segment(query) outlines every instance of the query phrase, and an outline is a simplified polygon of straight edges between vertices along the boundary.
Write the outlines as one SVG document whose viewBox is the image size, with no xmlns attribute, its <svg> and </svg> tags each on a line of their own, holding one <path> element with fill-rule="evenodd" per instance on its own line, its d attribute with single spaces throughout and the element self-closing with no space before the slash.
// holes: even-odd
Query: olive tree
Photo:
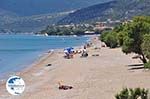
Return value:
<svg viewBox="0 0 150 99">
<path fill-rule="evenodd" d="M 145 55 L 145 54 L 142 49 L 142 45 L 144 36 L 146 34 L 150 34 L 150 18 L 148 17 L 135 17 L 133 20 L 133 22 L 127 24 L 125 28 L 128 28 L 124 31 L 127 32 L 127 36 L 125 37 L 124 38 L 122 49 L 123 52 L 127 54 L 133 52 L 138 54 L 141 55 L 141 61 L 142 59 L 143 63 L 146 63 L 147 61 Z"/>
<path fill-rule="evenodd" d="M 142 50 L 143 52 L 150 61 L 150 34 L 145 34 L 147 35 L 144 35 L 142 46 Z"/>
</svg>

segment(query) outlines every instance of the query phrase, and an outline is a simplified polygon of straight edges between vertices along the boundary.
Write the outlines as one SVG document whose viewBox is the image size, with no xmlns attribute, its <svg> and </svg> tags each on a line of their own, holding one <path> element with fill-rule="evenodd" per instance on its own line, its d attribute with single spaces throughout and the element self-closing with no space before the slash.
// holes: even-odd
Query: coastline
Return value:
<svg viewBox="0 0 150 99">
<path fill-rule="evenodd" d="M 53 56 L 53 54 L 59 53 L 63 53 L 64 55 L 64 48 L 58 48 L 54 49 L 50 49 L 46 51 L 45 51 L 39 55 L 40 57 L 33 62 L 34 63 L 29 64 L 29 66 L 17 72 L 16 71 L 16 75 L 19 75 L 17 76 L 21 75 L 25 74 L 24 73 L 29 71 L 33 69 L 32 68 L 36 67 L 37 65 L 42 63 L 43 61 L 48 60 L 48 58 L 54 57 Z M 85 36 L 90 38 L 86 41 L 84 42 L 85 43 L 78 46 L 72 46 L 76 49 L 81 49 L 87 42 L 87 41 L 90 42 L 91 42 L 93 38 L 98 37 L 94 35 L 93 36 L 89 35 Z M 52 36 L 55 37 L 61 37 L 59 36 Z M 60 36 L 63 37 L 69 37 L 67 36 Z M 69 36 L 72 37 L 74 36 Z"/>
<path fill-rule="evenodd" d="M 131 64 L 140 63 L 139 60 L 132 60 L 131 57 L 133 55 L 125 55 L 122 53 L 120 48 L 115 49 L 103 48 L 99 49 L 95 49 L 95 46 L 99 45 L 102 42 L 95 40 L 97 41 L 91 41 L 93 42 L 93 46 L 87 49 L 89 54 L 89 57 L 85 58 L 80 58 L 80 55 L 75 55 L 74 59 L 65 59 L 63 58 L 64 52 L 63 54 L 63 49 L 59 49 L 55 52 L 51 54 L 49 53 L 45 53 L 47 54 L 29 68 L 18 74 L 19 76 L 23 78 L 26 84 L 26 88 L 24 92 L 24 93 L 19 96 L 13 96 L 8 93 L 5 88 L 5 84 L 4 84 L 0 86 L 2 93 L 0 93 L 0 98 L 5 99 L 9 98 L 14 99 L 35 99 L 40 98 L 40 99 L 44 97 L 46 99 L 89 99 L 87 98 L 94 99 L 99 99 L 100 96 L 104 99 L 112 99 L 116 92 L 117 92 L 124 87 L 137 87 L 150 88 L 149 86 L 150 80 L 146 81 L 143 79 L 150 79 L 149 75 L 150 73 L 148 72 L 143 72 L 143 70 L 141 70 L 129 71 L 127 65 Z M 70 85 L 74 87 L 72 90 L 64 91 L 62 91 L 58 90 L 58 83 L 59 81 L 63 81 L 63 85 L 64 84 Z M 91 56 L 95 54 L 99 54 L 101 56 Z M 53 66 L 45 66 L 50 63 Z M 112 58 L 115 57 L 117 58 Z"/>
<path fill-rule="evenodd" d="M 21 72 L 21 74 L 28 71 L 34 67 L 35 67 L 39 64 L 51 57 L 53 57 L 53 54 L 59 53 L 63 53 L 64 55 L 64 48 L 60 48 L 56 49 L 50 49 L 46 51 L 41 54 L 40 53 L 40 57 L 32 63 L 26 68 L 16 73 L 16 74 L 20 74 Z M 84 42 L 85 43 L 78 46 L 72 46 L 76 49 L 81 49 L 87 42 L 88 40 L 88 42 L 92 42 L 93 38 L 97 37 L 99 36 L 93 35 L 89 35 L 85 36 L 90 38 L 86 41 Z M 55 37 L 61 37 L 59 36 L 52 36 Z M 69 37 L 67 36 L 61 36 L 64 37 Z M 73 37 L 72 35 L 71 37 Z"/>
<path fill-rule="evenodd" d="M 49 59 L 50 58 L 54 57 L 53 56 L 53 54 L 59 53 L 63 53 L 64 48 L 57 48 L 55 49 L 50 49 L 46 51 L 42 52 L 44 53 L 39 54 L 39 57 L 27 66 L 26 67 L 22 69 L 17 71 L 17 72 L 11 74 L 7 74 L 10 75 L 6 78 L 5 76 L 5 78 L 0 80 L 0 88 L 3 88 L 4 87 L 7 80 L 10 76 L 18 76 L 22 77 L 27 74 L 29 73 L 30 75 L 32 71 L 33 72 L 32 70 L 36 70 L 35 68 L 38 68 L 37 71 L 38 69 L 39 71 L 38 65 L 41 64 L 43 64 L 44 61 Z M 90 36 L 92 35 L 88 35 L 84 37 L 89 37 L 89 39 L 83 43 L 86 44 L 88 40 L 89 43 L 93 38 L 93 37 L 97 37 L 94 35 Z M 82 44 L 78 46 L 72 46 L 76 49 L 79 49 L 83 46 L 85 45 Z M 55 37 L 61 37 L 59 36 L 52 36 Z M 63 37 L 67 37 L 69 36 L 60 36 Z M 71 36 L 69 37 L 74 37 L 75 36 Z M 6 90 L 5 91 L 6 93 Z"/>
<path fill-rule="evenodd" d="M 11 76 L 10 74 L 9 77 L 12 76 L 18 76 L 22 77 L 27 74 L 32 74 L 30 73 L 34 71 L 31 70 L 34 70 L 38 65 L 39 64 L 40 64 L 44 61 L 49 57 L 53 57 L 52 56 L 53 53 L 52 53 L 45 52 L 41 54 L 39 58 L 32 63 L 27 66 L 27 67 L 20 70 L 15 73 L 14 72 Z M 5 79 L 1 79 L 0 82 L 0 87 L 1 89 L 5 89 L 5 93 L 6 91 L 5 85 L 8 78 L 3 78 Z M 1 93 L 0 95 L 1 97 Z"/>
<path fill-rule="evenodd" d="M 3 75 L 1 79 L 0 80 L 0 84 L 1 82 L 1 81 L 6 80 L 9 76 L 17 74 L 20 72 L 21 72 L 29 68 L 38 63 L 38 61 L 39 61 L 44 57 L 48 54 L 46 53 L 48 53 L 52 50 L 54 50 L 59 51 L 57 50 L 62 50 L 65 48 L 60 47 L 62 48 L 55 48 L 53 49 L 53 48 L 41 51 L 42 52 L 38 53 L 36 57 L 38 58 L 34 58 L 32 61 L 24 63 L 25 64 L 20 64 L 23 66 L 21 68 L 12 72 L 4 74 L 4 77 Z M 88 37 L 88 40 L 86 40 L 85 39 L 84 44 L 88 41 L 91 40 L 89 39 L 93 37 L 89 35 L 83 37 Z M 29 36 L 29 34 L 19 34 L 20 35 L 16 34 L 14 35 L 19 36 L 25 36 L 23 35 L 28 36 Z M 73 36 L 49 36 L 52 37 L 75 37 Z M 71 47 L 79 48 L 77 47 L 84 45 L 81 43 L 81 44 L 77 46 L 73 46 Z M 30 34 L 30 35 L 34 36 L 35 36 L 37 35 Z M 3 34 L 6 36 L 8 36 L 8 34 Z M 39 37 L 43 37 L 45 36 L 41 36 Z"/>
</svg>

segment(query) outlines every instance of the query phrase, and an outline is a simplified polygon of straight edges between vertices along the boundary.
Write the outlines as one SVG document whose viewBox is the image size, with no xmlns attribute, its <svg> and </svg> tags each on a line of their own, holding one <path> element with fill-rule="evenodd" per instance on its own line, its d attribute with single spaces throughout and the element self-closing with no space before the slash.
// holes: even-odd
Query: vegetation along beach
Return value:
<svg viewBox="0 0 150 99">
<path fill-rule="evenodd" d="M 150 0 L 92 0 L 74 0 L 70 1 L 64 0 L 57 2 L 55 0 L 49 1 L 43 1 L 39 0 L 39 4 L 33 0 L 27 1 L 22 0 L 22 1 L 15 0 L 8 3 L 8 0 L 2 0 L 2 4 L 0 3 L 0 58 L 0 99 L 150 99 L 150 15 Z M 19 77 L 12 80 L 8 77 Z M 15 9 L 22 6 L 19 10 Z M 23 84 L 20 80 L 24 80 Z M 16 92 L 13 94 L 10 92 Z"/>
</svg>

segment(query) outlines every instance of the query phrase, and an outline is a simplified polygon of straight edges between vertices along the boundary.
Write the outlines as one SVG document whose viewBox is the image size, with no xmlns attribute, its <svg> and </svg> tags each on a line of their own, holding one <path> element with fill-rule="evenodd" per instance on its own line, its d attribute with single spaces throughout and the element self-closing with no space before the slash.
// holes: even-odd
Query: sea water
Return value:
<svg viewBox="0 0 150 99">
<path fill-rule="evenodd" d="M 35 60 L 39 58 L 42 53 L 48 50 L 52 49 L 56 49 L 69 47 L 78 46 L 84 44 L 88 39 L 88 37 L 71 37 L 63 36 L 65 37 L 48 36 L 44 36 L 26 35 L 0 35 L 0 79 L 4 77 L 9 74 L 16 72 L 25 68 L 35 61 Z"/>
</svg>

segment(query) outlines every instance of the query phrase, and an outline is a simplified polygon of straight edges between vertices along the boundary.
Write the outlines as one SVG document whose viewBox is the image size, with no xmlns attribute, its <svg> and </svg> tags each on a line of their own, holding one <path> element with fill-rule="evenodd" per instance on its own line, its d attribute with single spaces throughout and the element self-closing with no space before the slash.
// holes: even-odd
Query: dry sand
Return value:
<svg viewBox="0 0 150 99">
<path fill-rule="evenodd" d="M 19 74 L 24 80 L 26 84 L 26 88 L 24 92 L 24 93 L 19 96 L 13 96 L 9 94 L 8 93 L 5 88 L 5 84 L 0 86 L 1 87 L 0 94 L 0 99 L 115 99 L 114 95 L 124 87 L 135 88 L 137 87 L 146 88 L 150 89 L 150 71 L 146 71 L 140 68 L 143 66 L 135 66 L 135 64 L 141 64 L 140 60 L 136 59 L 132 59 L 133 54 L 127 55 L 126 55 L 122 53 L 120 48 L 114 49 L 105 48 L 97 49 L 96 50 L 92 47 L 88 48 L 89 56 L 86 58 L 80 58 L 80 55 L 74 55 L 76 56 L 72 59 L 65 59 L 64 60 L 62 51 L 57 52 L 59 51 L 52 53 L 54 54 L 47 54 L 35 64 L 30 68 L 27 69 L 23 72 Z M 70 85 L 74 87 L 73 89 L 64 91 L 65 90 L 59 90 L 58 87 L 58 81 L 63 81 L 63 84 L 68 85 Z M 100 42 L 96 41 L 95 40 L 95 45 L 100 46 Z M 46 65 L 50 63 L 52 66 L 47 67 Z M 94 54 L 99 54 L 99 56 L 91 56 Z"/>
</svg>

